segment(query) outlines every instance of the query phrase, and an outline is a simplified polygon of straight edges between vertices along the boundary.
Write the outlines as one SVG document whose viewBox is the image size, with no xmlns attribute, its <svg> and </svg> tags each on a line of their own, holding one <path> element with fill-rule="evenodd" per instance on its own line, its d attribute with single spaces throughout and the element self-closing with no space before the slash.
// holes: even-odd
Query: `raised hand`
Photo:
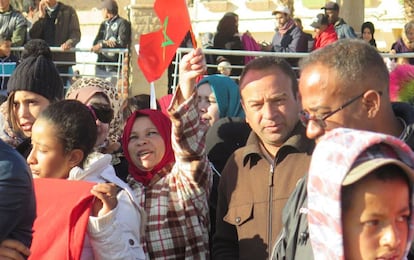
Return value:
<svg viewBox="0 0 414 260">
<path fill-rule="evenodd" d="M 44 18 L 46 15 L 46 8 L 47 4 L 45 0 L 41 0 L 39 3 L 39 16 L 40 18 Z"/>
<path fill-rule="evenodd" d="M 180 63 L 179 71 L 179 75 L 180 87 L 182 94 L 183 98 L 186 99 L 190 97 L 193 93 L 197 77 L 206 73 L 206 64 L 204 55 L 201 49 L 197 48 L 188 53 L 188 54 L 184 55 Z"/>
</svg>

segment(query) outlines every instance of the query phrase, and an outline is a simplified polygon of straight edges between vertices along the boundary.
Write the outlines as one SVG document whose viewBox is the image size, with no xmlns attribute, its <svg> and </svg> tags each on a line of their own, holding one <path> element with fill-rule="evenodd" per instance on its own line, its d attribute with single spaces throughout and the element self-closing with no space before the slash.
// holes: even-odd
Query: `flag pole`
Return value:
<svg viewBox="0 0 414 260">
<path fill-rule="evenodd" d="M 195 38 L 191 24 L 190 25 L 190 34 L 192 42 L 193 48 L 196 49 L 197 47 L 197 42 Z M 196 82 L 199 82 L 203 77 L 203 75 L 199 75 L 201 76 L 198 76 Z"/>
<path fill-rule="evenodd" d="M 156 110 L 157 108 L 156 100 L 156 96 L 154 82 L 151 82 L 150 85 L 150 109 L 152 109 Z"/>
<path fill-rule="evenodd" d="M 192 26 L 190 24 L 190 32 L 193 48 L 196 49 L 197 47 L 197 42 L 195 36 L 193 32 Z"/>
</svg>

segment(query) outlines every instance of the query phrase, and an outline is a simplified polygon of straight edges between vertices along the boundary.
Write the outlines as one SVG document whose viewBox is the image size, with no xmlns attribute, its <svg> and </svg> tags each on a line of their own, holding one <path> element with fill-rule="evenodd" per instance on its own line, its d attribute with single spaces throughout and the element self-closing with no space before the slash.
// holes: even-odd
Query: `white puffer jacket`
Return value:
<svg viewBox="0 0 414 260">
<path fill-rule="evenodd" d="M 77 167 L 72 168 L 69 174 L 68 180 L 80 180 L 100 183 L 105 182 L 114 183 L 123 189 L 117 195 L 118 202 L 117 207 L 105 215 L 100 217 L 96 217 L 90 216 L 81 259 L 106 259 L 111 260 L 120 259 L 124 260 L 131 259 L 137 260 L 145 259 L 145 254 L 140 242 L 141 229 L 142 227 L 141 220 L 145 219 L 143 211 L 136 202 L 128 185 L 116 176 L 115 171 L 111 164 L 111 156 L 107 154 L 95 153 L 89 155 L 85 163 L 84 169 Z"/>
</svg>

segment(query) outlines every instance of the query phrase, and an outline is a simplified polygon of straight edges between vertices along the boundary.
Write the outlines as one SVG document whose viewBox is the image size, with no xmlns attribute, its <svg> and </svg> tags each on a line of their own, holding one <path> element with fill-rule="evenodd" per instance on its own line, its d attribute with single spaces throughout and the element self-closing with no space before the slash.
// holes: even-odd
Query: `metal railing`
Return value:
<svg viewBox="0 0 414 260">
<path fill-rule="evenodd" d="M 305 57 L 309 55 L 309 53 L 296 53 L 260 51 L 239 51 L 231 50 L 209 49 L 203 49 L 203 54 L 208 54 L 228 56 L 251 56 L 256 57 L 271 56 L 283 58 L 301 58 Z M 183 55 L 191 51 L 193 48 L 178 48 L 176 57 L 173 62 L 175 66 L 174 72 L 171 76 L 173 77 L 173 86 L 168 86 L 174 89 L 178 83 L 178 65 Z M 379 53 L 384 58 L 414 58 L 414 52 L 409 53 L 399 53 L 395 54 L 387 53 Z M 244 65 L 233 65 L 232 63 L 231 68 L 244 68 Z M 212 68 L 217 68 L 217 64 L 207 64 L 207 67 Z M 238 79 L 240 77 L 230 77 L 234 79 Z M 298 70 L 298 67 L 293 67 L 294 70 Z"/>
<path fill-rule="evenodd" d="M 65 52 L 75 52 L 76 54 L 76 61 L 74 66 L 75 70 L 71 73 L 61 73 L 60 76 L 73 77 L 95 77 L 104 78 L 108 77 L 107 75 L 97 74 L 95 72 L 95 66 L 102 65 L 116 67 L 116 78 L 117 82 L 122 81 L 122 84 L 117 84 L 118 92 L 123 93 L 124 89 L 124 82 L 129 83 L 124 72 L 130 69 L 125 70 L 125 67 L 130 65 L 124 61 L 129 54 L 129 50 L 125 48 L 106 48 L 101 50 L 101 52 L 109 52 L 120 55 L 117 62 L 96 62 L 97 55 L 89 50 L 91 48 L 73 48 Z M 310 53 L 295 53 L 275 52 L 253 51 L 241 51 L 213 49 L 203 49 L 203 54 L 208 54 L 228 56 L 250 56 L 254 57 L 273 56 L 283 58 L 299 58 L 306 57 Z M 183 55 L 191 51 L 193 48 L 178 48 L 176 52 L 177 54 L 173 61 L 174 67 L 174 71 L 172 75 L 173 81 L 173 85 L 169 88 L 175 88 L 178 83 L 178 65 L 181 60 Z M 410 53 L 400 53 L 396 54 L 386 53 L 380 53 L 383 58 L 414 58 L 414 52 Z M 72 65 L 74 62 L 54 61 L 55 65 Z M 51 52 L 64 52 L 60 47 L 51 47 Z M 22 47 L 13 47 L 12 51 L 21 53 L 24 48 Z M 232 64 L 230 68 L 244 68 L 244 65 L 236 65 Z M 207 64 L 207 67 L 217 69 L 217 64 Z M 10 72 L 5 71 L 2 75 L 7 76 Z M 79 69 L 79 75 L 74 71 Z M 298 70 L 298 68 L 294 66 L 293 70 Z M 234 79 L 238 79 L 238 77 L 231 77 Z"/>
<path fill-rule="evenodd" d="M 117 62 L 97 62 L 97 53 L 91 52 L 90 48 L 73 48 L 69 50 L 64 51 L 59 47 L 50 47 L 52 52 L 74 52 L 76 54 L 76 58 L 75 65 L 72 64 L 75 62 L 67 61 L 62 61 L 56 60 L 53 62 L 57 65 L 73 65 L 73 70 L 69 73 L 59 73 L 63 77 L 91 77 L 106 78 L 109 76 L 106 74 L 99 74 L 95 73 L 95 67 L 100 65 L 107 66 L 112 66 L 116 68 L 116 75 L 114 75 L 116 82 L 122 81 L 122 84 L 117 84 L 118 92 L 123 91 L 124 83 L 127 82 L 125 72 L 130 70 L 125 70 L 125 66 L 128 66 L 125 61 L 129 54 L 129 50 L 126 48 L 105 48 L 100 50 L 100 53 L 108 53 L 119 54 Z M 22 47 L 13 47 L 12 50 L 14 52 L 20 53 L 25 49 Z M 65 83 L 65 88 L 69 87 Z M 75 71 L 79 71 L 79 73 L 75 73 Z"/>
</svg>

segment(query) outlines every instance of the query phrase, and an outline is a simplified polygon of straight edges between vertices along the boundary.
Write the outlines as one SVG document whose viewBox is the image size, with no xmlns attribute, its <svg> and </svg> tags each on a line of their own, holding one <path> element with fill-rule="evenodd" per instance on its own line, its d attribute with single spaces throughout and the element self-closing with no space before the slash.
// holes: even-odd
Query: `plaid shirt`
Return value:
<svg viewBox="0 0 414 260">
<path fill-rule="evenodd" d="M 205 152 L 205 135 L 206 129 L 200 124 L 195 95 L 194 95 L 178 107 L 169 111 L 172 122 L 172 145 L 175 152 L 176 161 L 174 165 L 163 168 L 164 172 L 171 169 L 171 171 L 155 176 L 148 187 L 144 187 L 141 183 L 136 182 L 132 177 L 128 175 L 128 181 L 134 192 L 147 214 L 147 223 L 145 231 L 145 243 L 144 247 L 150 259 L 209 259 L 208 241 L 209 215 L 208 200 L 212 179 L 212 175 Z"/>
</svg>

